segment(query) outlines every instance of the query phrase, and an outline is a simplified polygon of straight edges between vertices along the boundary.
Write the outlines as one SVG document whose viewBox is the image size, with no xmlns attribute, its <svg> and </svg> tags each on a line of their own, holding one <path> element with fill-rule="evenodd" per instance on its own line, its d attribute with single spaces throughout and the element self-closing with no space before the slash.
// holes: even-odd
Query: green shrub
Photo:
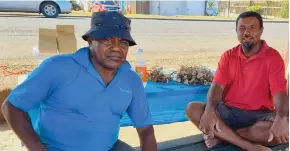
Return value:
<svg viewBox="0 0 290 151">
<path fill-rule="evenodd" d="M 257 5 L 252 5 L 254 6 L 249 6 L 248 9 L 248 11 L 253 11 L 259 13 L 261 16 L 263 14 L 264 10 L 262 7 L 263 6 Z"/>
<path fill-rule="evenodd" d="M 278 12 L 279 17 L 284 18 L 289 18 L 289 1 L 287 0 L 283 0 L 285 1 L 282 1 L 281 10 L 280 8 L 279 14 Z"/>
</svg>

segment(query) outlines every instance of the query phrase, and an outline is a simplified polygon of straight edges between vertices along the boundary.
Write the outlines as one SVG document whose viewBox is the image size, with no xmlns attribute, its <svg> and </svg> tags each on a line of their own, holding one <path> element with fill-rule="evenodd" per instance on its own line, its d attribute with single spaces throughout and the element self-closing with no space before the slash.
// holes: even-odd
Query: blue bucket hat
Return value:
<svg viewBox="0 0 290 151">
<path fill-rule="evenodd" d="M 131 32 L 131 28 L 130 26 L 131 20 L 127 18 L 123 15 L 117 12 L 113 11 L 100 11 L 102 12 L 97 12 L 92 15 L 91 22 L 91 26 L 90 30 L 85 33 L 82 37 L 86 42 L 88 38 L 89 37 L 97 39 L 107 39 L 110 37 L 116 37 L 124 39 L 128 41 L 129 42 L 129 46 L 133 46 L 137 44 L 136 43 L 133 39 L 130 33 Z"/>
</svg>

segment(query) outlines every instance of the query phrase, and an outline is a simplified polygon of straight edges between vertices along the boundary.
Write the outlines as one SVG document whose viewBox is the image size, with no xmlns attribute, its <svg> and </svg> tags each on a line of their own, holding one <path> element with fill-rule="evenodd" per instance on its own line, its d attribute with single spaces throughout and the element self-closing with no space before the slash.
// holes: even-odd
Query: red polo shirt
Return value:
<svg viewBox="0 0 290 151">
<path fill-rule="evenodd" d="M 247 59 L 244 54 L 242 50 L 242 46 L 239 45 L 227 51 L 222 55 L 220 60 L 218 64 L 217 70 L 213 81 L 225 87 L 225 90 L 223 96 L 223 102 L 228 105 L 242 109 L 250 110 L 254 110 L 265 109 L 274 110 L 273 96 L 279 92 L 287 92 L 286 87 L 285 69 L 284 62 L 281 56 L 278 51 L 268 46 L 265 41 L 262 41 L 262 45 L 260 51 L 255 55 Z"/>
</svg>

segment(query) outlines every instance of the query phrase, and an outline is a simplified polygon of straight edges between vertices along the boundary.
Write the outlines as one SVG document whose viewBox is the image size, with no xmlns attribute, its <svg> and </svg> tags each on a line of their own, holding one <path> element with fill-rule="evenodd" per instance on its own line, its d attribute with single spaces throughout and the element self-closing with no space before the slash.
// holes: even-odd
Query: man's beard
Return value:
<svg viewBox="0 0 290 151">
<path fill-rule="evenodd" d="M 249 52 L 251 51 L 254 45 L 253 43 L 245 42 L 242 43 L 242 44 L 244 51 Z"/>
</svg>

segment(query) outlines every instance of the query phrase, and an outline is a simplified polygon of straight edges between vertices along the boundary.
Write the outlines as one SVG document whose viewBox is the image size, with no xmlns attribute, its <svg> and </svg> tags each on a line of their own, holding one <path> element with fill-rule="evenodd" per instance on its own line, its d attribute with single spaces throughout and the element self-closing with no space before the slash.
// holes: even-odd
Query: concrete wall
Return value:
<svg viewBox="0 0 290 151">
<path fill-rule="evenodd" d="M 174 15 L 196 15 L 200 16 L 204 15 L 205 9 L 205 0 L 194 1 L 190 0 L 174 1 L 155 0 L 154 1 L 150 1 L 150 13 L 153 14 L 169 16 Z"/>
<path fill-rule="evenodd" d="M 150 12 L 150 1 L 136 1 L 136 13 L 139 14 L 149 14 Z"/>
<path fill-rule="evenodd" d="M 175 15 L 181 15 L 186 14 L 186 9 L 187 1 L 161 1 L 160 4 L 160 15 L 164 15 L 168 16 Z"/>
<path fill-rule="evenodd" d="M 187 0 L 187 15 L 203 16 L 205 11 L 205 1 L 193 1 L 189 0 L 188 2 Z"/>
<path fill-rule="evenodd" d="M 154 0 L 155 1 L 150 1 L 150 11 L 149 9 L 150 13 L 151 14 L 159 15 L 159 12 L 160 14 L 159 9 L 160 1 Z"/>
</svg>

